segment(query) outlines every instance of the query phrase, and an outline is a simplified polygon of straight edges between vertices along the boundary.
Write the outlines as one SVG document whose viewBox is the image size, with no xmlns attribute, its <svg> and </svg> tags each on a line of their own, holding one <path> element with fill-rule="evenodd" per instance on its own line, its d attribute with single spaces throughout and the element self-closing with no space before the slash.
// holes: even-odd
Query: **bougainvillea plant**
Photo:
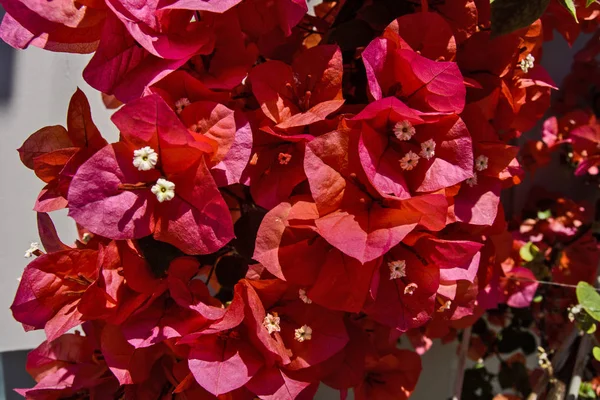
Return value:
<svg viewBox="0 0 600 400">
<path fill-rule="evenodd" d="M 595 255 L 582 249 L 593 237 L 577 228 L 593 221 L 578 204 L 558 198 L 532 218 L 507 223 L 500 192 L 520 182 L 524 173 L 514 140 L 535 126 L 549 108 L 556 86 L 539 62 L 543 44 L 556 30 L 568 40 L 596 29 L 600 5 L 594 1 L 552 0 L 328 0 L 309 7 L 305 0 L 173 0 L 142 2 L 119 0 L 0 0 L 6 12 L 0 28 L 0 37 L 16 49 L 33 45 L 51 51 L 93 54 L 82 77 L 101 94 L 121 135 L 116 143 L 107 143 L 93 122 L 87 97 L 78 89 L 68 105 L 66 126 L 48 126 L 32 134 L 18 151 L 22 162 L 45 183 L 35 203 L 41 244 L 33 244 L 11 311 L 26 330 L 43 329 L 48 339 L 28 355 L 27 369 L 38 385 L 18 392 L 28 399 L 312 399 L 321 383 L 360 399 L 408 399 L 421 373 L 420 356 L 436 337 L 450 340 L 473 330 L 472 349 L 479 339 L 483 349 L 475 359 L 498 353 L 479 322 L 484 314 L 503 327 L 503 311 L 535 306 L 541 280 L 555 275 L 566 283 L 595 282 L 596 270 L 583 257 Z M 598 172 L 598 131 L 594 117 L 588 114 L 568 136 L 581 171 Z M 80 234 L 74 245 L 61 242 L 50 213 L 66 208 Z M 544 141 L 562 142 L 564 118 L 544 123 Z M 596 35 L 581 58 L 581 74 L 586 75 L 599 48 Z M 522 335 L 525 327 L 516 316 L 501 340 Z M 548 340 L 560 341 L 561 320 L 552 319 Z M 573 76 L 567 104 L 582 85 Z M 567 257 L 565 269 L 554 268 L 559 257 Z M 415 351 L 397 346 L 406 337 Z M 577 303 L 573 290 L 565 302 Z"/>
</svg>

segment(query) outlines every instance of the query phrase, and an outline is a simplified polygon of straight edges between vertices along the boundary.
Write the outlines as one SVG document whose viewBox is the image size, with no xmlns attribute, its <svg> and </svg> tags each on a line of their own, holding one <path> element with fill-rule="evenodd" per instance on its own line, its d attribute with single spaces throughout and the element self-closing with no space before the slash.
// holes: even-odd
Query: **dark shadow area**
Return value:
<svg viewBox="0 0 600 400">
<path fill-rule="evenodd" d="M 3 373 L 4 389 L 5 393 L 1 393 L 0 394 L 0 398 L 2 398 L 4 394 L 6 400 L 21 400 L 24 398 L 13 391 L 16 388 L 30 388 L 34 386 L 35 382 L 26 371 L 26 358 L 29 351 L 25 350 L 26 351 L 13 351 L 0 353 L 0 361 L 3 363 L 0 369 Z"/>
<path fill-rule="evenodd" d="M 16 54 L 14 49 L 1 40 L 0 41 L 0 106 L 6 103 L 10 100 L 12 94 L 13 86 L 15 59 Z M 4 17 L 5 12 L 0 5 L 0 19 Z"/>
</svg>

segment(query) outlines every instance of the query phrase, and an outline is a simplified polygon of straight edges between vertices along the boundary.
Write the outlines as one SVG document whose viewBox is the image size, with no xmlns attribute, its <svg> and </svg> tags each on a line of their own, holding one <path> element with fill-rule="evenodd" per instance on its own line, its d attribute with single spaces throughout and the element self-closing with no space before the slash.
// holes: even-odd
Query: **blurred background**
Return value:
<svg viewBox="0 0 600 400">
<path fill-rule="evenodd" d="M 28 260 L 23 257 L 31 242 L 38 242 L 36 216 L 32 209 L 35 199 L 43 183 L 29 170 L 22 165 L 16 150 L 30 134 L 44 126 L 65 124 L 68 101 L 78 86 L 87 94 L 91 104 L 93 119 L 105 138 L 110 142 L 116 141 L 118 133 L 110 121 L 110 111 L 105 109 L 98 92 L 89 87 L 80 75 L 91 56 L 86 55 L 60 54 L 45 51 L 32 47 L 25 51 L 17 51 L 0 41 L 0 171 L 0 400 L 21 399 L 12 388 L 31 387 L 34 383 L 25 371 L 26 353 L 44 340 L 44 334 L 40 331 L 25 333 L 21 325 L 13 319 L 9 308 L 17 288 L 19 277 Z M 433 348 L 423 356 L 423 371 L 416 390 L 411 399 L 418 400 L 443 400 L 450 397 L 455 378 L 457 341 L 443 346 L 435 341 Z M 573 54 L 588 40 L 589 36 L 581 36 L 571 49 L 560 36 L 545 44 L 543 63 L 558 87 L 569 70 Z M 76 237 L 74 223 L 66 217 L 66 211 L 52 214 L 59 233 L 65 244 L 74 241 Z M 512 210 L 519 210 L 534 182 L 528 179 L 513 192 L 505 196 Z M 570 179 L 547 179 L 557 173 L 572 173 L 559 169 L 535 176 L 535 181 L 540 180 L 564 183 Z M 338 399 L 337 392 L 323 387 L 316 399 Z M 527 137 L 539 137 L 540 133 L 538 129 L 528 133 Z M 551 188 L 563 192 L 569 192 L 570 187 Z"/>
</svg>

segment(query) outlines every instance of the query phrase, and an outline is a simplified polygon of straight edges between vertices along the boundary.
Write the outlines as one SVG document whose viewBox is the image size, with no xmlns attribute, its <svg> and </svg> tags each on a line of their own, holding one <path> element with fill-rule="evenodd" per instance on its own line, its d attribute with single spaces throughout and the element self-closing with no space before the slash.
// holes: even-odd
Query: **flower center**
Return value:
<svg viewBox="0 0 600 400">
<path fill-rule="evenodd" d="M 273 314 L 269 313 L 268 312 L 263 321 L 263 325 L 267 330 L 270 335 L 274 332 L 280 332 L 281 329 L 279 323 L 280 323 L 280 319 L 277 313 L 275 311 Z"/>
<path fill-rule="evenodd" d="M 416 132 L 416 131 L 412 124 L 407 120 L 399 122 L 394 125 L 393 132 L 397 139 L 402 141 L 406 141 L 411 139 Z"/>
<path fill-rule="evenodd" d="M 148 171 L 155 168 L 157 164 L 158 160 L 158 155 L 149 145 L 134 151 L 133 156 L 133 165 L 140 171 Z"/>
<path fill-rule="evenodd" d="M 388 263 L 388 267 L 390 271 L 390 280 L 402 278 L 406 276 L 406 261 L 404 260 L 396 260 Z"/>
<path fill-rule="evenodd" d="M 295 329 L 295 332 L 294 339 L 301 343 L 307 340 L 311 340 L 312 336 L 312 329 L 307 325 L 303 325 L 303 326 L 297 329 Z"/>
<path fill-rule="evenodd" d="M 155 185 L 151 187 L 151 192 L 155 194 L 159 202 L 169 201 L 173 199 L 175 195 L 175 184 L 163 178 L 157 180 Z"/>
<path fill-rule="evenodd" d="M 288 153 L 279 153 L 278 156 L 278 160 L 281 165 L 286 165 L 291 161 L 292 157 L 292 155 Z"/>
</svg>

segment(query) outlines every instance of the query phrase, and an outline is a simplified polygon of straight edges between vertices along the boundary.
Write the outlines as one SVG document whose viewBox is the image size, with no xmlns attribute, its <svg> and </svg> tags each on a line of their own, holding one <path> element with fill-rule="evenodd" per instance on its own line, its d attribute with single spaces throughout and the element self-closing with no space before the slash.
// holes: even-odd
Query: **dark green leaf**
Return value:
<svg viewBox="0 0 600 400">
<path fill-rule="evenodd" d="M 493 387 L 491 383 L 493 375 L 489 373 L 485 367 L 484 368 L 468 369 L 465 372 L 461 400 L 487 400 L 493 398 Z"/>
<path fill-rule="evenodd" d="M 153 236 L 147 236 L 137 240 L 137 244 L 143 255 L 149 265 L 151 270 L 156 277 L 164 277 L 172 260 L 176 258 L 184 255 L 178 248 L 168 243 L 155 240 Z"/>
<path fill-rule="evenodd" d="M 536 349 L 537 345 L 535 339 L 531 333 L 525 330 L 518 329 L 513 326 L 509 326 L 501 331 L 501 338 L 497 346 L 499 353 L 511 353 L 516 350 L 521 349 L 526 355 L 533 353 Z"/>
<path fill-rule="evenodd" d="M 580 304 L 585 310 L 589 315 L 597 321 L 600 321 L 600 296 L 594 287 L 586 282 L 580 282 L 577 286 L 576 292 L 578 300 Z"/>
<path fill-rule="evenodd" d="M 517 328 L 523 328 L 527 329 L 533 324 L 534 320 L 533 314 L 531 308 L 527 307 L 528 308 L 510 308 L 510 311 L 513 317 L 512 320 L 511 325 Z"/>
<path fill-rule="evenodd" d="M 226 255 L 220 258 L 217 262 L 215 272 L 219 284 L 225 287 L 233 288 L 237 282 L 245 276 L 248 270 L 248 263 L 242 256 L 233 254 L 235 255 Z"/>
<path fill-rule="evenodd" d="M 498 36 L 510 33 L 530 25 L 538 19 L 543 13 L 551 0 L 494 0 L 491 5 L 492 36 Z"/>
<path fill-rule="evenodd" d="M 562 5 L 566 8 L 573 17 L 574 18 L 577 23 L 578 21 L 576 11 L 576 7 L 573 1 L 574 0 L 559 0 Z"/>
<path fill-rule="evenodd" d="M 355 19 L 337 26 L 334 30 L 331 31 L 329 38 L 329 42 L 338 44 L 342 51 L 346 51 L 353 50 L 359 47 L 368 45 L 375 35 L 373 30 L 366 21 Z"/>
<path fill-rule="evenodd" d="M 479 335 L 483 335 L 487 334 L 489 330 L 488 326 L 486 322 L 483 318 L 479 318 L 475 323 L 472 328 L 473 335 L 474 334 Z"/>
</svg>

